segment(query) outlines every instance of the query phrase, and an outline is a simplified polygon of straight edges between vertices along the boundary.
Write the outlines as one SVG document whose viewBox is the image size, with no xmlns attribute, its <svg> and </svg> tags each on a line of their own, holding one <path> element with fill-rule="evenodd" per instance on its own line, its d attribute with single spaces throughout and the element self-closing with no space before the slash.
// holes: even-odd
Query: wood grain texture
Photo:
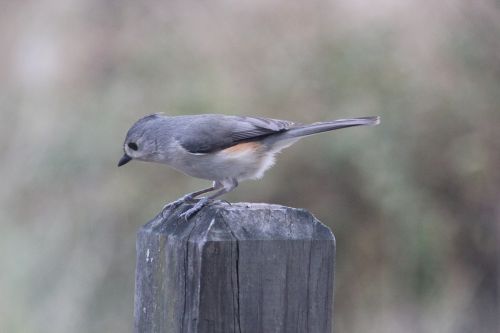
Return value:
<svg viewBox="0 0 500 333">
<path fill-rule="evenodd" d="M 170 207 L 139 230 L 137 240 L 137 260 L 135 306 L 135 332 L 306 332 L 332 332 L 332 320 L 335 240 L 331 231 L 305 210 L 285 207 L 276 205 L 215 202 L 201 211 L 188 222 L 178 216 L 192 205 L 186 204 Z"/>
</svg>

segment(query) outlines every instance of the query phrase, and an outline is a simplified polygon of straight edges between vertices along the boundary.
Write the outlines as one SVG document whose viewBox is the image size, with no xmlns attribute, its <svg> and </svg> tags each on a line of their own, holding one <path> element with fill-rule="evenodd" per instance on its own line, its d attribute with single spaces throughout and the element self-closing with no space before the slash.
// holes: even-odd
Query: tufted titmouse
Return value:
<svg viewBox="0 0 500 333">
<path fill-rule="evenodd" d="M 380 117 L 368 117 L 338 120 L 304 125 L 288 121 L 256 117 L 230 116 L 213 114 L 182 116 L 168 116 L 161 114 L 153 114 L 140 119 L 129 129 L 124 142 L 124 154 L 117 166 L 122 166 L 133 159 L 166 164 L 188 175 L 213 181 L 213 186 L 184 196 L 176 202 L 197 202 L 194 206 L 181 215 L 187 219 L 196 213 L 212 199 L 216 198 L 234 189 L 240 181 L 248 179 L 259 179 L 274 163 L 275 154 L 294 143 L 302 137 L 322 132 L 349 127 L 367 125 L 377 125 L 380 121 Z M 197 201 L 196 196 L 214 191 L 212 195 Z"/>
</svg>

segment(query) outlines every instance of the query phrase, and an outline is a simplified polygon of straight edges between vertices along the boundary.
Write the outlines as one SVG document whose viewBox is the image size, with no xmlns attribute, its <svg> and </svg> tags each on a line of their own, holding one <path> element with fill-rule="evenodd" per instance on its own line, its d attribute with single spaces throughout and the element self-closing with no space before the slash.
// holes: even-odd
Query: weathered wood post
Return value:
<svg viewBox="0 0 500 333">
<path fill-rule="evenodd" d="M 187 222 L 178 215 L 192 206 L 187 204 L 169 208 L 141 228 L 138 232 L 135 303 L 135 332 L 191 332 L 203 333 L 212 332 L 268 332 L 331 333 L 332 321 L 335 239 L 331 231 L 305 210 L 274 205 L 215 202 L 201 211 Z"/>
</svg>

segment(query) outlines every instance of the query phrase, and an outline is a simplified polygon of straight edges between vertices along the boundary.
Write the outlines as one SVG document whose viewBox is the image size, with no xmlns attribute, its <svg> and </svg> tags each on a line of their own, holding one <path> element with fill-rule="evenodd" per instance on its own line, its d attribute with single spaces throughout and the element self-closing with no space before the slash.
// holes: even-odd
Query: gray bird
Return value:
<svg viewBox="0 0 500 333">
<path fill-rule="evenodd" d="M 166 164 L 190 176 L 213 181 L 213 185 L 208 188 L 188 194 L 173 203 L 189 202 L 196 204 L 181 215 L 187 220 L 206 205 L 209 201 L 233 190 L 241 181 L 249 179 L 259 179 L 274 164 L 275 154 L 294 143 L 303 137 L 322 132 L 355 126 L 376 125 L 380 123 L 380 117 L 369 117 L 345 119 L 307 124 L 300 124 L 289 121 L 257 117 L 233 116 L 215 114 L 176 116 L 167 116 L 163 114 L 153 114 L 140 119 L 129 129 L 123 145 L 124 153 L 117 166 L 122 166 L 133 159 Z M 212 195 L 197 200 L 196 196 L 213 191 Z"/>
</svg>

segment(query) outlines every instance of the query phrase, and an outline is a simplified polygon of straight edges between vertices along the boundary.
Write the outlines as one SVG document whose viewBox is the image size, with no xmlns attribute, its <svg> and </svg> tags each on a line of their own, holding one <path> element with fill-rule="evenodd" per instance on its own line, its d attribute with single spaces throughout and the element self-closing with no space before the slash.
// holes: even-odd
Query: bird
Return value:
<svg viewBox="0 0 500 333">
<path fill-rule="evenodd" d="M 213 200 L 235 189 L 241 181 L 262 178 L 265 172 L 274 165 L 276 154 L 303 138 L 318 133 L 356 126 L 378 125 L 381 121 L 379 116 L 362 117 L 304 124 L 283 120 L 262 117 L 210 114 L 171 116 L 161 113 L 156 113 L 143 117 L 135 122 L 127 132 L 123 145 L 123 155 L 118 163 L 118 168 L 133 160 L 162 163 L 190 176 L 212 181 L 212 186 L 183 196 L 172 204 L 185 203 L 193 203 L 192 207 L 179 216 L 189 219 Z M 199 195 L 213 193 L 198 200 Z"/>
</svg>

